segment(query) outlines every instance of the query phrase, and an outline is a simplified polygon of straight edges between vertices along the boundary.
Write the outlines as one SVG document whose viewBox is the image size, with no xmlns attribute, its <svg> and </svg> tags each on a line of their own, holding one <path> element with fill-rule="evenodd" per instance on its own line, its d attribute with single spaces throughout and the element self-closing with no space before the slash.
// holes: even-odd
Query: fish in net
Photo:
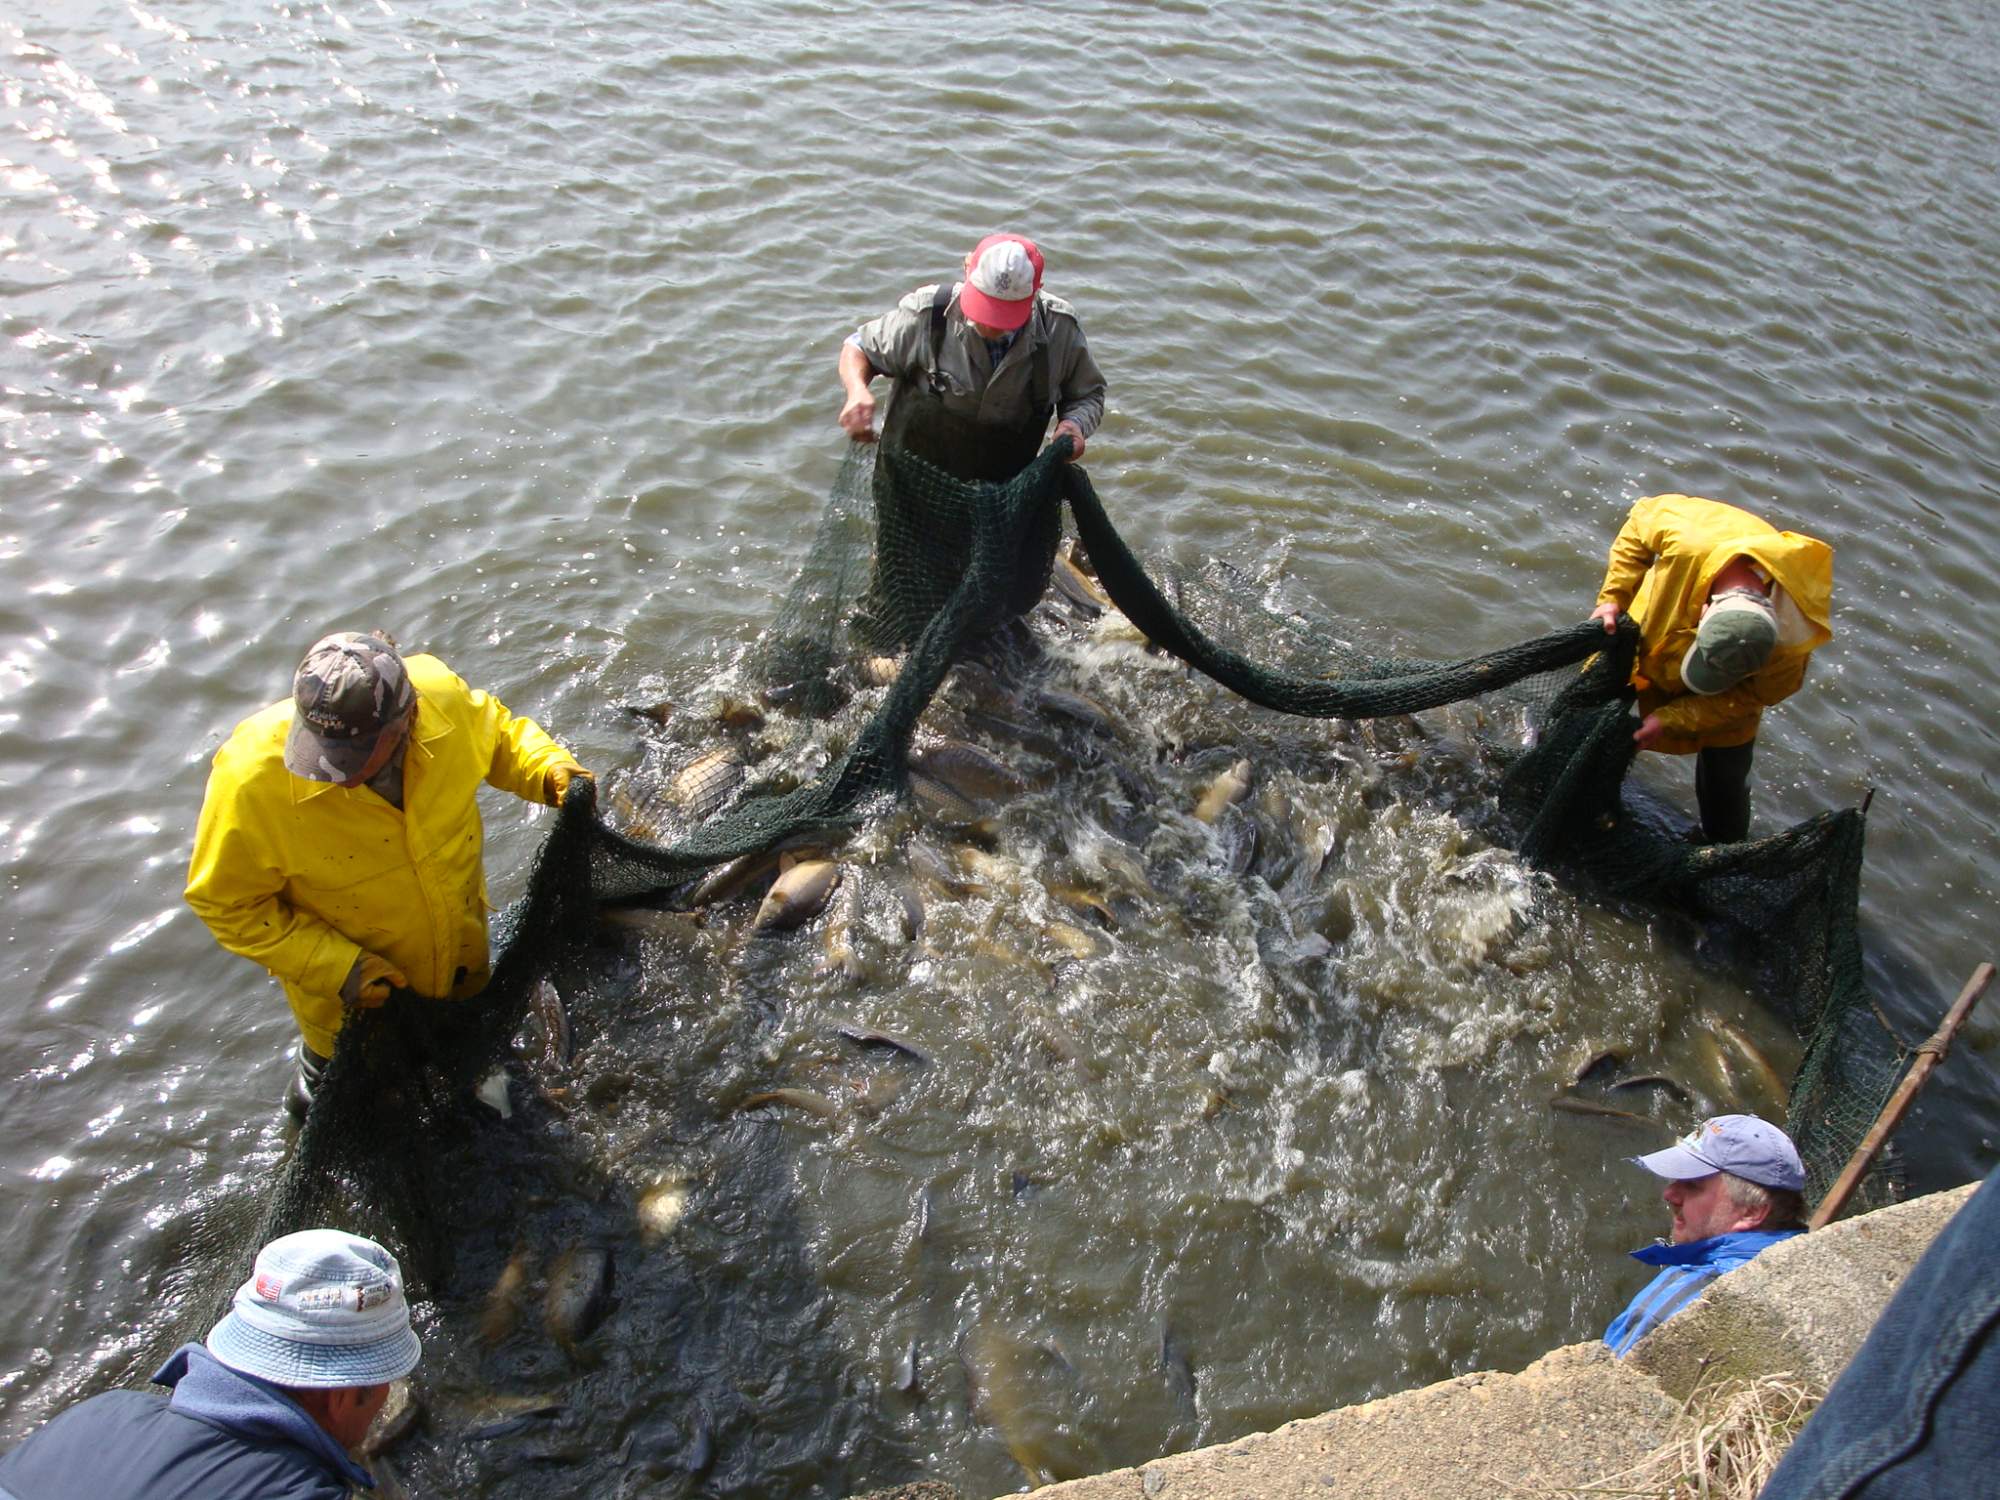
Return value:
<svg viewBox="0 0 2000 1500">
<path fill-rule="evenodd" d="M 204 1326 L 255 1245 L 296 1228 L 334 1222 L 381 1239 L 403 1258 L 414 1296 L 462 1303 L 456 1256 L 491 1257 L 491 1245 L 468 1249 L 466 1183 L 477 1180 L 488 1224 L 511 1222 L 503 1203 L 616 1196 L 597 1168 L 561 1148 L 562 1082 L 515 1053 L 549 987 L 584 1006 L 606 1002 L 590 955 L 599 907 L 610 902 L 686 903 L 703 879 L 732 869 L 760 879 L 784 845 L 830 847 L 925 784 L 918 735 L 924 714 L 952 672 L 1009 671 L 1032 646 L 1016 623 L 1070 562 L 1057 556 L 1066 516 L 1093 587 L 1128 630 L 1247 700 L 1278 713 L 1325 719 L 1387 719 L 1503 694 L 1527 714 L 1530 743 L 1492 746 L 1500 811 L 1523 856 L 1612 901 L 1674 905 L 1747 934 L 1757 984 L 1808 1042 L 1790 1097 L 1789 1127 L 1807 1163 L 1811 1197 L 1825 1190 L 1869 1125 L 1900 1070 L 1900 1051 L 1868 1003 L 1856 916 L 1865 824 L 1858 810 L 1830 812 L 1766 839 L 1698 847 L 1630 812 L 1621 794 L 1634 754 L 1629 682 L 1637 638 L 1629 619 L 1611 636 L 1587 621 L 1466 660 L 1438 662 L 1374 653 L 1352 642 L 1334 610 L 1303 608 L 1222 564 L 1148 566 L 1126 544 L 1062 439 L 1006 481 L 960 479 L 901 444 L 850 447 L 806 560 L 778 615 L 738 667 L 763 712 L 812 720 L 863 690 L 881 690 L 880 704 L 825 764 L 769 775 L 711 749 L 673 815 L 616 829 L 600 816 L 593 785 L 577 781 L 534 862 L 525 895 L 496 923 L 493 980 L 477 999 L 449 1004 L 406 1000 L 349 1016 L 294 1152 L 275 1176 L 256 1222 L 216 1274 L 217 1303 L 190 1308 L 189 1327 Z M 554 1128 L 548 1141 L 496 1143 L 476 1099 L 501 1069 L 501 1086 Z"/>
</svg>

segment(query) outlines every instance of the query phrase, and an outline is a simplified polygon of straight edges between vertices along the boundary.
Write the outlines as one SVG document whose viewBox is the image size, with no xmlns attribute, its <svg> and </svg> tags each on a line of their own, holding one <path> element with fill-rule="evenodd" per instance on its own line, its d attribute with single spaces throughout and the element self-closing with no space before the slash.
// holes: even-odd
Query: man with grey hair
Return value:
<svg viewBox="0 0 2000 1500">
<path fill-rule="evenodd" d="M 375 1480 L 349 1458 L 387 1401 L 391 1383 L 409 1374 L 421 1357 L 396 1259 L 378 1243 L 336 1229 L 313 1229 L 284 1236 L 263 1248 L 227 1314 L 208 1333 L 205 1346 L 185 1344 L 152 1378 L 172 1391 L 167 1399 L 129 1389 L 102 1393 L 62 1412 L 0 1461 L 0 1500 L 64 1500 L 77 1496 L 150 1500 L 343 1500 L 354 1488 L 373 1489 Z"/>
<path fill-rule="evenodd" d="M 1672 1213 L 1671 1238 L 1631 1253 L 1636 1260 L 1661 1268 L 1655 1277 L 1611 1324 L 1603 1339 L 1622 1358 L 1641 1337 L 1691 1303 L 1716 1277 L 1741 1267 L 1770 1246 L 1803 1232 L 1805 1172 L 1796 1148 L 1784 1131 L 1752 1115 L 1725 1115 L 1708 1119 L 1671 1148 L 1632 1159 L 1666 1183 L 1662 1196 Z"/>
</svg>

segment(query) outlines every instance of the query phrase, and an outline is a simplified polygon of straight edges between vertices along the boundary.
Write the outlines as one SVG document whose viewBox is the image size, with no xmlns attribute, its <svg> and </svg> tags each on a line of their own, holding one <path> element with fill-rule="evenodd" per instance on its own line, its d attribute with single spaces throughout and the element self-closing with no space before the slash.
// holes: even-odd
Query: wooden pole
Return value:
<svg viewBox="0 0 2000 1500">
<path fill-rule="evenodd" d="M 1808 1229 L 1822 1229 L 1843 1209 L 1887 1139 L 1901 1121 L 1934 1068 L 1943 1060 L 1957 1031 L 1977 1003 L 1995 973 L 1993 963 L 1985 962 L 1977 967 L 1935 1033 L 1918 1048 L 1910 1068 L 1843 1171 L 1811 1216 Z"/>
</svg>

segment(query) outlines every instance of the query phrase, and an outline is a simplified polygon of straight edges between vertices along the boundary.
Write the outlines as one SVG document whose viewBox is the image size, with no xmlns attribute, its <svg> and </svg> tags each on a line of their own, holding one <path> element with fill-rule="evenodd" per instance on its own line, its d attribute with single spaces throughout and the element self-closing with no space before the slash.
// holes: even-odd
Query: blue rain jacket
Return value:
<svg viewBox="0 0 2000 1500">
<path fill-rule="evenodd" d="M 1739 1231 L 1675 1246 L 1662 1242 L 1632 1252 L 1633 1259 L 1663 1268 L 1612 1323 L 1603 1338 L 1614 1354 L 1623 1357 L 1637 1340 L 1692 1302 L 1714 1279 L 1745 1264 L 1772 1245 L 1803 1232 L 1798 1230 L 1766 1231 Z"/>
</svg>

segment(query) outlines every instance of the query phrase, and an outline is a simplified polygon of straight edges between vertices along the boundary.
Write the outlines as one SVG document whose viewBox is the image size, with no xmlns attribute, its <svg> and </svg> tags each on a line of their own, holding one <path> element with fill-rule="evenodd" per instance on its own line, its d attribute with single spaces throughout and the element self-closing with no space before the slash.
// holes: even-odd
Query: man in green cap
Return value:
<svg viewBox="0 0 2000 1500">
<path fill-rule="evenodd" d="M 1697 756 L 1696 782 L 1702 835 L 1708 842 L 1732 842 L 1746 838 L 1750 824 L 1749 772 L 1762 709 L 1788 697 L 1801 685 L 1809 653 L 1829 640 L 1833 550 L 1815 538 L 1777 529 L 1738 507 L 1699 497 L 1665 493 L 1635 502 L 1614 544 L 1593 617 L 1612 633 L 1620 614 L 1630 614 L 1643 635 L 1632 677 L 1642 721 L 1633 738 L 1641 749 Z"/>
</svg>

